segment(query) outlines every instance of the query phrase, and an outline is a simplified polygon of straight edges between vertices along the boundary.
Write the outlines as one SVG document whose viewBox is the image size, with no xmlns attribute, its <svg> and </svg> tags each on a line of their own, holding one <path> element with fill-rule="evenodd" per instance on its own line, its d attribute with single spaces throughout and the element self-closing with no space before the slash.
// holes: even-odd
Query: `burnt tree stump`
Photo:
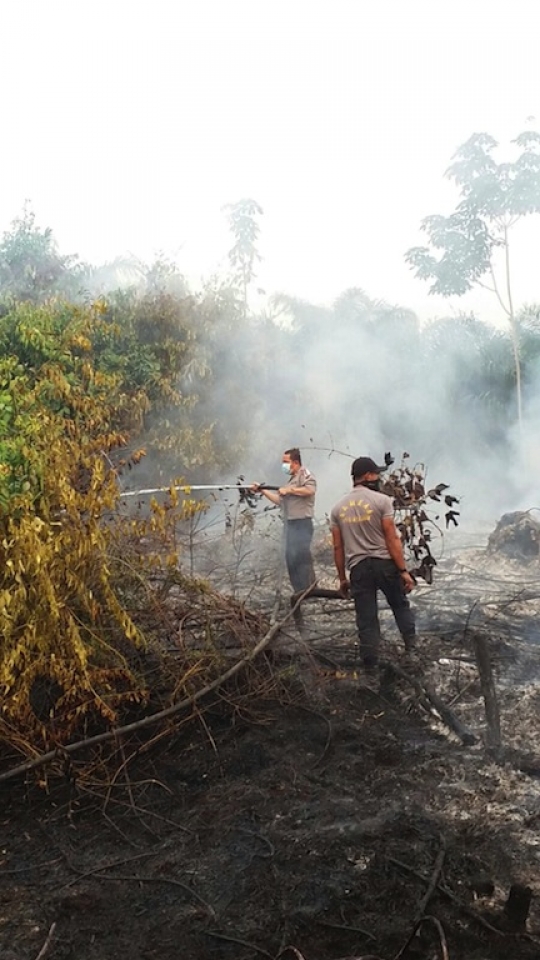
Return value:
<svg viewBox="0 0 540 960">
<path fill-rule="evenodd" d="M 540 523 L 531 516 L 529 512 L 516 511 L 511 513 L 503 514 L 494 530 L 488 539 L 487 549 L 489 553 L 499 553 L 509 558 L 527 562 L 540 557 Z"/>
<path fill-rule="evenodd" d="M 507 929 L 513 932 L 521 932 L 525 930 L 531 903 L 532 895 L 532 891 L 530 887 L 520 884 L 513 884 L 510 889 L 506 903 L 504 907 L 504 918 Z"/>
<path fill-rule="evenodd" d="M 484 701 L 487 727 L 486 736 L 486 746 L 496 753 L 501 751 L 501 735 L 499 711 L 493 676 L 491 658 L 486 639 L 483 635 L 476 633 L 473 636 L 473 643 L 476 661 L 479 673 L 482 693 Z"/>
</svg>

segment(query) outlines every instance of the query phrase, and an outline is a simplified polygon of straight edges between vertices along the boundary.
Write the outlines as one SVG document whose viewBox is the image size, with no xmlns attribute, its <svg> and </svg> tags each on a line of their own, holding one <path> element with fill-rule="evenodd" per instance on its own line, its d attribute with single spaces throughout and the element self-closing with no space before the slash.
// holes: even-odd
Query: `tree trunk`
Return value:
<svg viewBox="0 0 540 960">
<path fill-rule="evenodd" d="M 504 232 L 505 256 L 505 264 L 506 282 L 508 302 L 508 310 L 510 322 L 510 328 L 514 359 L 514 364 L 516 380 L 516 393 L 518 425 L 521 433 L 522 427 L 522 399 L 521 376 L 521 369 L 519 343 L 519 329 L 515 317 L 511 288 L 510 271 L 510 255 L 508 233 L 508 226 L 504 225 Z"/>
<path fill-rule="evenodd" d="M 486 739 L 486 746 L 497 752 L 501 750 L 501 735 L 499 711 L 492 670 L 491 659 L 485 637 L 475 633 L 473 640 L 476 661 L 479 673 L 482 693 L 484 700 L 487 726 Z"/>
</svg>

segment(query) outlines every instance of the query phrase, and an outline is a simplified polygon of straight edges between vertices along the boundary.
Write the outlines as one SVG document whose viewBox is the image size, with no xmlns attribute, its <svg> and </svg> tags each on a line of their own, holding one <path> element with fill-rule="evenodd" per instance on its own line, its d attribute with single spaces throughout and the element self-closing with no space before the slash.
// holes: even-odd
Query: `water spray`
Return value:
<svg viewBox="0 0 540 960">
<path fill-rule="evenodd" d="M 160 493 L 168 493 L 174 490 L 188 495 L 193 491 L 218 491 L 235 490 L 241 493 L 255 493 L 264 490 L 278 491 L 280 487 L 264 484 L 257 484 L 257 490 L 251 490 L 249 485 L 233 484 L 218 484 L 194 485 L 190 484 L 180 485 L 170 485 L 166 487 L 143 489 L 132 491 L 125 491 L 121 493 L 121 498 L 128 497 L 150 495 Z"/>
</svg>

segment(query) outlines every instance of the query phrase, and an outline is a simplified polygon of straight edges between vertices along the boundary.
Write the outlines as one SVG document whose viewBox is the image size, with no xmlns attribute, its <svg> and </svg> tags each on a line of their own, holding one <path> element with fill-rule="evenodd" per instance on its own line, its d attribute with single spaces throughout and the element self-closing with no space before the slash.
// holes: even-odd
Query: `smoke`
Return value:
<svg viewBox="0 0 540 960">
<path fill-rule="evenodd" d="M 540 458 L 540 328 L 535 307 L 526 308 L 521 319 L 524 341 L 522 354 L 523 416 L 520 426 L 516 424 L 516 394 L 512 347 L 508 333 L 481 322 L 472 315 L 458 315 L 422 324 L 411 310 L 371 297 L 358 286 L 342 292 L 332 304 L 313 304 L 283 294 L 270 299 L 266 314 L 246 315 L 241 293 L 230 277 L 214 278 L 197 291 L 191 292 L 175 265 L 161 255 L 151 266 L 120 258 L 100 268 L 65 265 L 79 283 L 88 280 L 88 291 L 129 288 L 109 301 L 116 321 L 136 326 L 145 343 L 167 349 L 176 336 L 183 358 L 183 371 L 178 389 L 183 401 L 176 410 L 156 410 L 147 417 L 149 455 L 129 478 L 129 488 L 164 486 L 180 477 L 186 483 L 282 482 L 280 463 L 282 451 L 297 445 L 318 481 L 317 514 L 321 520 L 350 485 L 350 463 L 359 454 L 381 461 L 387 451 L 399 462 L 406 451 L 408 465 L 420 464 L 430 486 L 443 481 L 461 501 L 460 524 L 471 529 L 496 523 L 502 512 L 535 508 L 540 504 L 536 481 Z"/>
<path fill-rule="evenodd" d="M 410 453 L 409 464 L 419 463 L 426 471 L 429 485 L 444 481 L 460 500 L 460 526 L 474 531 L 495 524 L 502 512 L 533 507 L 540 503 L 534 484 L 540 455 L 540 365 L 529 371 L 524 403 L 525 414 L 521 430 L 516 426 L 511 344 L 508 337 L 469 316 L 437 320 L 422 328 L 412 313 L 376 301 L 362 304 L 362 309 L 343 311 L 343 300 L 355 300 L 351 295 L 339 299 L 333 309 L 301 304 L 300 320 L 279 330 L 279 351 L 264 383 L 252 383 L 258 397 L 244 456 L 245 470 L 259 480 L 280 483 L 279 463 L 283 449 L 297 445 L 318 481 L 317 514 L 322 518 L 349 487 L 351 459 L 364 453 L 379 461 L 389 450 L 399 463 L 404 452 Z M 261 355 L 269 350 L 262 327 L 258 332 Z M 225 407 L 227 418 L 235 414 Z"/>
<path fill-rule="evenodd" d="M 372 299 L 357 287 L 342 294 L 332 306 L 312 304 L 285 297 L 275 298 L 276 315 L 242 318 L 229 289 L 219 283 L 191 296 L 192 321 L 207 374 L 189 385 L 198 398 L 189 411 L 194 433 L 211 425 L 212 442 L 205 457 L 184 447 L 175 461 L 161 459 L 154 450 L 129 479 L 129 487 L 165 485 L 177 476 L 185 482 L 283 482 L 280 465 L 283 450 L 298 445 L 304 462 L 317 477 L 316 517 L 323 522 L 334 503 L 351 487 L 350 468 L 353 458 L 365 454 L 382 463 L 386 451 L 399 463 L 406 452 L 409 467 L 420 466 L 430 487 L 443 481 L 460 500 L 460 529 L 476 530 L 493 528 L 502 513 L 540 506 L 536 482 L 540 460 L 540 357 L 528 364 L 523 397 L 524 414 L 521 429 L 516 425 L 512 351 L 509 337 L 469 315 L 438 319 L 422 326 L 412 311 Z M 186 424 L 185 410 L 176 422 L 179 432 Z M 212 516 L 219 512 L 219 499 L 212 502 Z M 175 414 L 167 413 L 173 434 Z M 433 518 L 443 521 L 434 508 Z M 224 514 L 231 504 L 223 501 Z"/>
</svg>

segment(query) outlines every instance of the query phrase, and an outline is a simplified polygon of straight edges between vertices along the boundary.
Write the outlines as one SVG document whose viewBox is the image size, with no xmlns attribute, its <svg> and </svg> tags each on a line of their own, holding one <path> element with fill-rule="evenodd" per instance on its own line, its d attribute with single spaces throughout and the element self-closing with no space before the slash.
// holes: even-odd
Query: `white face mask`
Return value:
<svg viewBox="0 0 540 960">
<path fill-rule="evenodd" d="M 282 472 L 289 476 L 291 472 L 290 467 L 291 467 L 290 463 L 286 462 L 282 462 L 281 466 L 282 470 Z"/>
</svg>

